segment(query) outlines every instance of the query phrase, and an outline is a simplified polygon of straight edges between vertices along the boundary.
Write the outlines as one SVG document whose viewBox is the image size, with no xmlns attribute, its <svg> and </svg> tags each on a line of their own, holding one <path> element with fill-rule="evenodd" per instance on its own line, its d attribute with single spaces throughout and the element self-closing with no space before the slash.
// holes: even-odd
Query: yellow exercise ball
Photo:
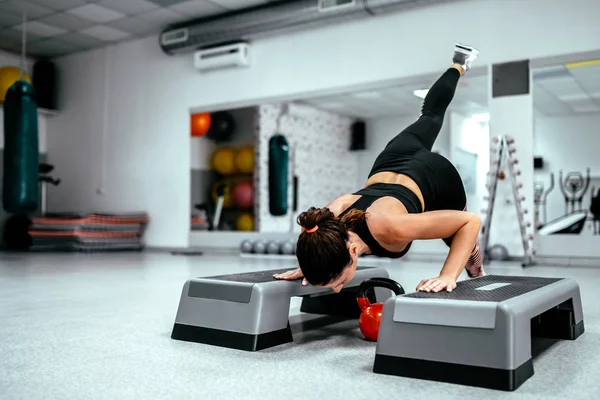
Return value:
<svg viewBox="0 0 600 400">
<path fill-rule="evenodd" d="M 218 196 L 217 189 L 220 184 L 225 184 L 225 187 L 223 199 L 223 208 L 231 208 L 234 204 L 233 199 L 231 194 L 232 188 L 231 182 L 225 181 L 220 181 L 214 183 L 211 188 L 211 192 L 212 198 L 215 204 L 218 202 Z"/>
<path fill-rule="evenodd" d="M 237 168 L 239 172 L 244 173 L 251 173 L 254 169 L 254 149 L 252 146 L 248 146 L 242 148 L 236 152 L 235 159 L 235 163 Z"/>
<path fill-rule="evenodd" d="M 212 168 L 221 174 L 226 175 L 234 174 L 236 172 L 235 161 L 235 152 L 232 148 L 224 147 L 215 151 L 212 157 Z"/>
<path fill-rule="evenodd" d="M 7 66 L 3 67 L 0 67 L 0 103 L 4 102 L 5 96 L 9 88 L 16 82 L 21 79 L 20 72 L 21 72 L 20 68 L 13 66 Z M 30 78 L 24 71 L 23 75 L 22 80 L 32 83 Z"/>
<path fill-rule="evenodd" d="M 239 231 L 253 231 L 254 229 L 254 219 L 252 214 L 250 213 L 242 213 L 237 217 L 236 222 L 236 229 Z"/>
</svg>

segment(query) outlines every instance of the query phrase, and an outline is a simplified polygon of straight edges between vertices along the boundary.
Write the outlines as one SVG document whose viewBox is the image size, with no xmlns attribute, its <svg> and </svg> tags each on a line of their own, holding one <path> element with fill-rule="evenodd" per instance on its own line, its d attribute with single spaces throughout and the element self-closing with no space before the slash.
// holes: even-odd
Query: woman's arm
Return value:
<svg viewBox="0 0 600 400">
<path fill-rule="evenodd" d="M 389 244 L 409 242 L 415 240 L 439 239 L 453 237 L 452 244 L 448 255 L 439 276 L 446 276 L 456 280 L 465 266 L 475 246 L 481 225 L 480 217 L 471 212 L 448 210 L 441 210 L 415 214 L 408 214 L 392 216 L 372 216 L 370 225 L 379 226 L 376 229 L 383 239 L 382 241 Z M 373 220 L 378 220 L 375 224 Z"/>
</svg>

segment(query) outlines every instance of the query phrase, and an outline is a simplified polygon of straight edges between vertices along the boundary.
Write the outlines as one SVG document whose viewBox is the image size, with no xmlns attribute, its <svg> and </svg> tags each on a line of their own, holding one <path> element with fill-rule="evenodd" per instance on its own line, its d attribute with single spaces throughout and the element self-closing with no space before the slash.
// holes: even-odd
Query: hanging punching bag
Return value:
<svg viewBox="0 0 600 400">
<path fill-rule="evenodd" d="M 19 79 L 7 91 L 3 107 L 4 115 L 4 152 L 3 191 L 2 195 L 3 207 L 7 212 L 15 214 L 24 214 L 35 211 L 38 207 L 39 199 L 39 152 L 37 110 L 35 92 L 32 84 Z"/>
<path fill-rule="evenodd" d="M 282 216 L 287 214 L 288 206 L 288 185 L 289 145 L 284 135 L 276 134 L 269 141 L 269 210 L 271 215 L 278 216 Z"/>
</svg>

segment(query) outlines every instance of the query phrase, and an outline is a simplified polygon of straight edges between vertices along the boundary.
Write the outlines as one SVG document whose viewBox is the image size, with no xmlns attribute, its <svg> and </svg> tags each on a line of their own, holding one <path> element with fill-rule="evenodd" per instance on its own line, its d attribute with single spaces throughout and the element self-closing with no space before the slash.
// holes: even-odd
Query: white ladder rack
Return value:
<svg viewBox="0 0 600 400">
<path fill-rule="evenodd" d="M 480 234 L 480 245 L 483 251 L 483 257 L 485 262 L 488 255 L 488 244 L 492 219 L 499 180 L 504 179 L 499 176 L 503 174 L 508 177 L 511 185 L 514 198 L 524 253 L 522 266 L 528 266 L 534 264 L 533 256 L 535 255 L 535 251 L 532 246 L 533 238 L 532 234 L 527 233 L 527 228 L 531 227 L 531 223 L 525 221 L 524 216 L 528 211 L 521 203 L 526 199 L 518 191 L 524 186 L 516 180 L 521 173 L 515 166 L 519 160 L 513 156 L 516 152 L 515 139 L 509 136 L 498 136 L 491 139 L 492 145 L 490 148 L 490 170 L 488 174 L 488 182 L 486 186 L 489 192 L 488 196 L 483 199 L 488 201 L 487 208 L 481 211 L 486 215 Z M 503 165 L 506 172 L 503 172 Z"/>
</svg>

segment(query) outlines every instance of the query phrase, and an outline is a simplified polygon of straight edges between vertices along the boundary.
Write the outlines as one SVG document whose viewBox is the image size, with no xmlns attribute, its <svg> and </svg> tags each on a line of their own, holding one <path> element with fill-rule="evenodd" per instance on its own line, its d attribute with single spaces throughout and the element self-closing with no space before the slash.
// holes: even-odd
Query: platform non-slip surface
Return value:
<svg viewBox="0 0 600 400">
<path fill-rule="evenodd" d="M 533 291 L 561 280 L 563 278 L 532 277 L 512 276 L 501 276 L 490 275 L 471 280 L 458 282 L 457 287 L 452 292 L 442 291 L 436 293 L 418 292 L 408 294 L 407 297 L 418 298 L 429 298 L 494 302 L 501 302 Z"/>
<path fill-rule="evenodd" d="M 376 374 L 372 372 L 376 344 L 362 340 L 356 322 L 298 314 L 301 298 L 293 298 L 290 325 L 296 342 L 254 353 L 173 340 L 170 337 L 183 283 L 191 277 L 247 272 L 259 269 L 294 268 L 293 260 L 284 264 L 270 260 L 250 260 L 244 265 L 239 264 L 239 257 L 205 256 L 191 257 L 166 254 L 136 253 L 132 254 L 35 254 L 24 257 L 0 255 L 0 400 L 151 400 L 192 399 L 207 400 L 394 399 L 478 399 L 557 400 L 595 399 L 599 393 L 600 359 L 600 269 L 534 267 L 524 270 L 517 264 L 493 264 L 486 272 L 510 275 L 569 276 L 581 285 L 586 331 L 577 341 L 534 340 L 536 354 L 542 351 L 534 360 L 535 375 L 512 393 Z M 438 276 L 441 264 L 403 260 L 383 264 L 391 276 L 411 292 L 421 279 Z"/>
<path fill-rule="evenodd" d="M 285 268 L 281 269 L 270 270 L 249 272 L 205 277 L 205 279 L 225 281 L 229 281 L 249 283 L 259 283 L 270 282 L 276 279 L 272 276 L 275 274 L 283 273 L 290 270 L 292 268 Z M 365 267 L 360 267 L 356 270 L 361 270 L 365 269 Z"/>
</svg>

